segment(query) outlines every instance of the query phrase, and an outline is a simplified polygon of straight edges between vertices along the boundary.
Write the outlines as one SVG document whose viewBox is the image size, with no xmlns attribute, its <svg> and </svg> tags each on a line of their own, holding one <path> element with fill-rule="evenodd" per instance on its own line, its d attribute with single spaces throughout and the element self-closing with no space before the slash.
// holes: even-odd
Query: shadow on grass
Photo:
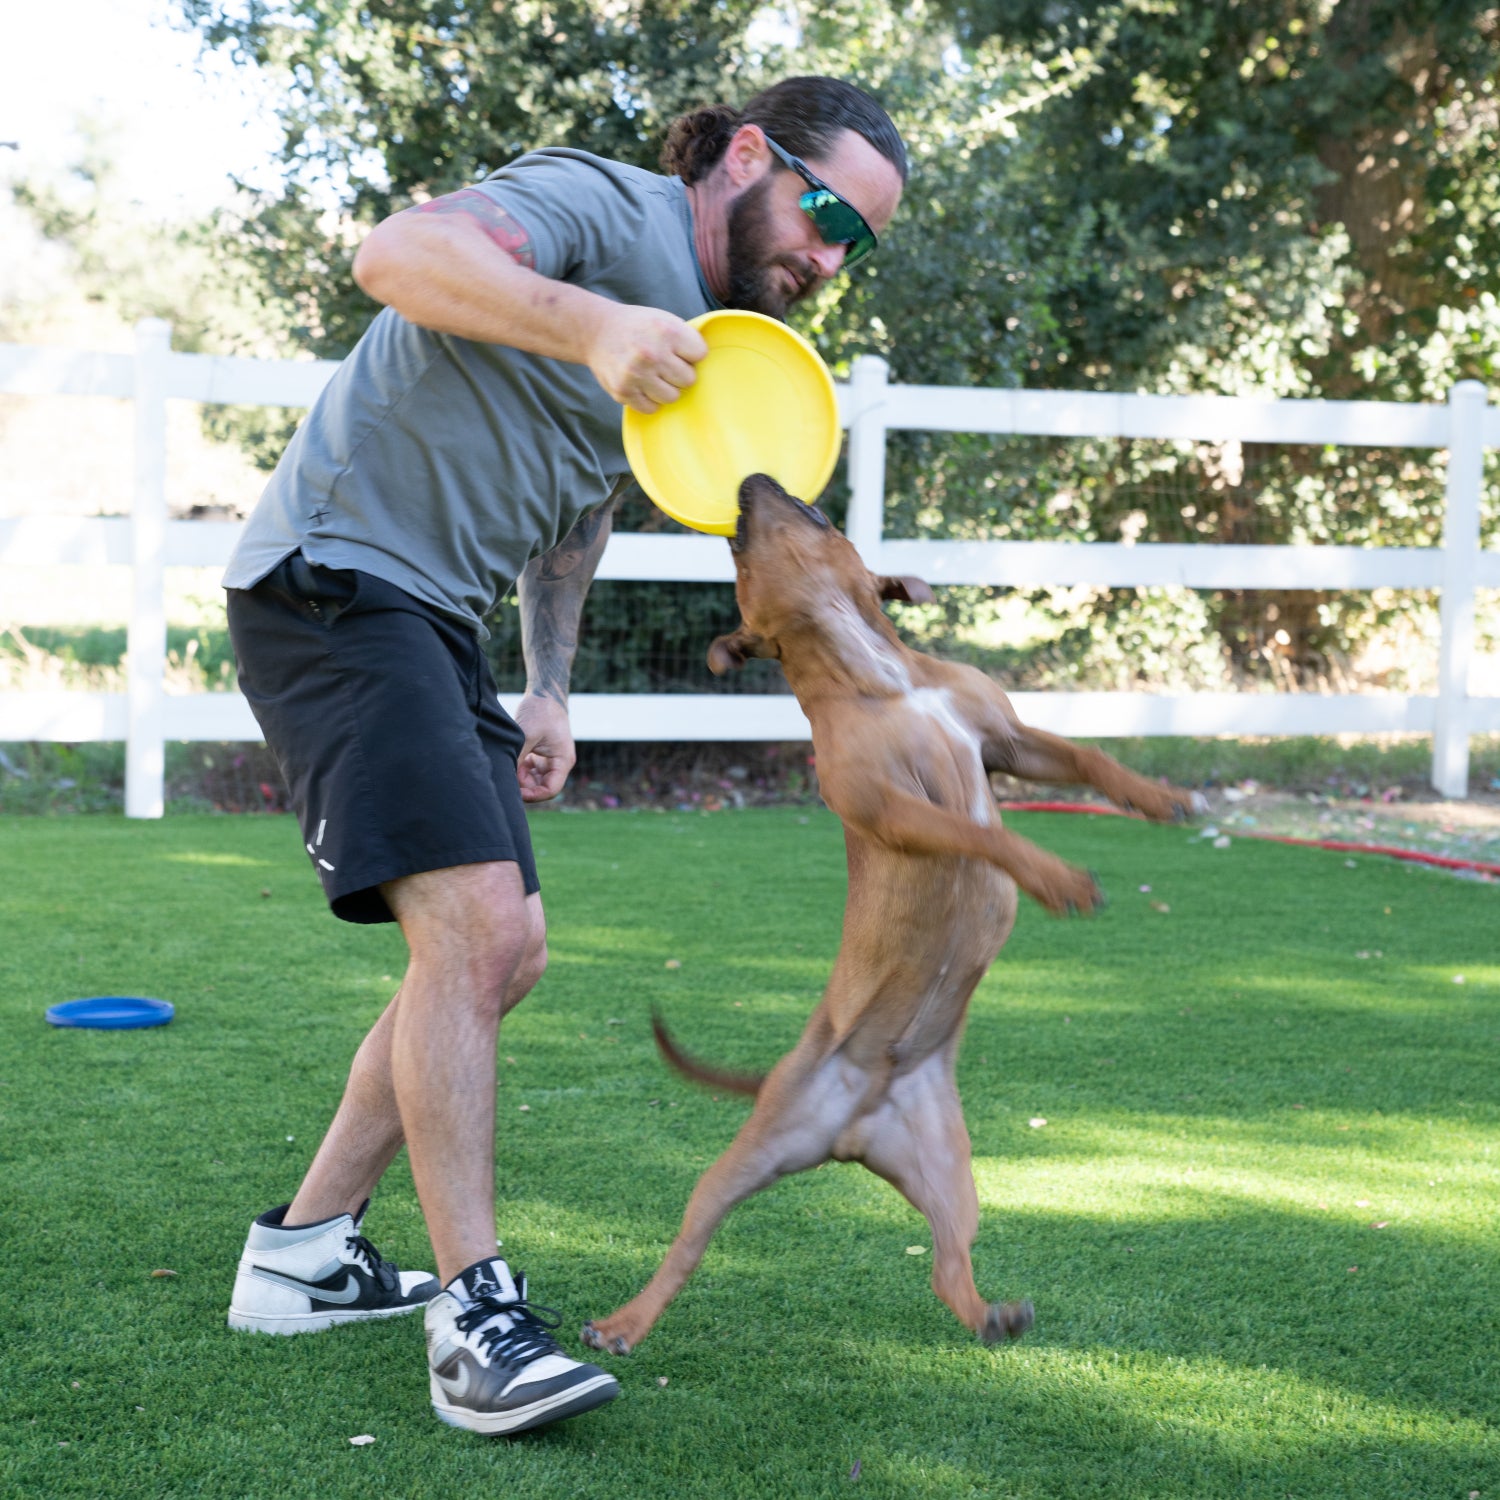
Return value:
<svg viewBox="0 0 1500 1500">
<path fill-rule="evenodd" d="M 980 1284 L 1037 1297 L 1038 1327 L 1022 1344 L 988 1351 L 960 1329 L 927 1289 L 928 1260 L 904 1254 L 915 1223 L 848 1190 L 859 1169 L 843 1168 L 789 1181 L 740 1209 L 651 1338 L 631 1360 L 611 1361 L 624 1393 L 610 1410 L 507 1444 L 441 1430 L 427 1414 L 420 1331 L 412 1321 L 285 1341 L 228 1334 L 222 1327 L 230 1225 L 209 1246 L 179 1227 L 163 1248 L 181 1270 L 175 1283 L 129 1282 L 109 1298 L 76 1268 L 33 1304 L 7 1354 L 8 1441 L 0 1472 L 21 1493 L 283 1494 L 307 1489 L 429 1496 L 507 1491 L 593 1495 L 830 1495 L 844 1493 L 857 1461 L 862 1494 L 1038 1497 L 1439 1496 L 1488 1489 L 1500 1463 L 1493 1381 L 1494 1327 L 1483 1292 L 1496 1267 L 1433 1233 L 1388 1243 L 1351 1278 L 1343 1233 L 1304 1217 L 1242 1208 L 1127 1228 L 1071 1214 L 1011 1213 L 981 1233 Z M 655 1261 L 657 1173 L 569 1210 L 517 1196 L 506 1205 L 542 1295 L 565 1309 L 567 1343 L 579 1322 L 635 1290 Z M 349 1436 L 377 1437 L 369 1457 L 350 1452 Z"/>
</svg>

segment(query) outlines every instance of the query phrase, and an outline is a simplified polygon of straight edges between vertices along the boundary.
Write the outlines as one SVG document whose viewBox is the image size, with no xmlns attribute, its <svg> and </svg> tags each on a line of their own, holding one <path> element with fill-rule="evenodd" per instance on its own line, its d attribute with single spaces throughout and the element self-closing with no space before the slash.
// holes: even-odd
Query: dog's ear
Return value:
<svg viewBox="0 0 1500 1500">
<path fill-rule="evenodd" d="M 762 637 L 742 627 L 733 633 L 716 638 L 709 647 L 707 659 L 711 672 L 721 676 L 742 667 L 747 659 L 767 656 L 773 654 Z"/>
<path fill-rule="evenodd" d="M 920 578 L 909 576 L 878 576 L 876 581 L 883 600 L 917 603 L 934 603 L 934 595 L 928 584 Z"/>
</svg>

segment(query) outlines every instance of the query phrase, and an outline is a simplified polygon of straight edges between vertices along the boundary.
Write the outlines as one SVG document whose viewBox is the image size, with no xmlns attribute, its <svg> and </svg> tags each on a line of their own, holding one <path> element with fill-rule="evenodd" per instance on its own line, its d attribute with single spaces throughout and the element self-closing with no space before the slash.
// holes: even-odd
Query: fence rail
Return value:
<svg viewBox="0 0 1500 1500">
<path fill-rule="evenodd" d="M 1480 507 L 1484 449 L 1500 446 L 1500 414 L 1479 382 L 1460 382 L 1442 405 L 959 389 L 890 385 L 885 362 L 865 356 L 839 390 L 841 419 L 849 433 L 851 496 L 847 531 L 872 569 L 921 575 L 934 584 L 1180 586 L 1202 589 L 1419 589 L 1440 591 L 1439 692 L 1434 696 L 1273 694 L 1015 693 L 1012 700 L 1025 720 L 1067 736 L 1421 733 L 1433 738 L 1432 782 L 1446 796 L 1466 795 L 1471 734 L 1500 731 L 1500 699 L 1469 694 L 1478 589 L 1500 589 L 1500 553 L 1480 549 Z M 1390 548 L 912 540 L 884 536 L 886 441 L 892 430 L 1448 449 L 1443 538 L 1436 548 Z M 166 401 L 310 406 L 337 367 L 334 362 L 282 362 L 173 353 L 168 323 L 147 319 L 138 325 L 133 356 L 0 345 L 0 394 L 126 397 L 135 402 L 133 506 L 130 517 L 0 517 L 0 564 L 12 566 L 109 564 L 133 570 L 125 693 L 67 692 L 0 693 L 0 740 L 126 741 L 126 814 L 161 816 L 165 741 L 259 740 L 256 722 L 238 693 L 166 693 L 165 568 L 223 565 L 240 533 L 239 523 L 170 520 L 165 495 Z M 810 737 L 807 722 L 791 696 L 579 694 L 571 702 L 579 740 L 796 740 Z M 608 545 L 597 576 L 610 579 L 728 582 L 735 575 L 723 540 L 706 536 L 616 534 Z"/>
</svg>

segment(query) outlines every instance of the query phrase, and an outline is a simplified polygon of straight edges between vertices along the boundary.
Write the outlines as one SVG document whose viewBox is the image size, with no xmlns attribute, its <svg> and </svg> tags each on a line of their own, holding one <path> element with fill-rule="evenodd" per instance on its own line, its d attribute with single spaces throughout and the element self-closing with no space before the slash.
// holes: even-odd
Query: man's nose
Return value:
<svg viewBox="0 0 1500 1500">
<path fill-rule="evenodd" d="M 829 245 L 820 241 L 809 253 L 809 259 L 823 280 L 829 280 L 836 276 L 841 268 L 847 254 L 848 247 L 844 244 Z"/>
</svg>

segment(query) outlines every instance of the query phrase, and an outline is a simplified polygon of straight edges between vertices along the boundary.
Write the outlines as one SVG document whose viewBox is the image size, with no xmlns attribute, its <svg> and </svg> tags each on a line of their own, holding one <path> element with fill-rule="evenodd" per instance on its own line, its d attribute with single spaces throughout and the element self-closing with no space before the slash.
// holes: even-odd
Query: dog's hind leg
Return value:
<svg viewBox="0 0 1500 1500">
<path fill-rule="evenodd" d="M 801 1047 L 783 1059 L 762 1084 L 755 1109 L 724 1154 L 700 1178 L 687 1204 L 681 1227 L 658 1271 L 636 1297 L 607 1317 L 585 1324 L 581 1340 L 591 1348 L 624 1355 L 641 1342 L 698 1265 L 717 1227 L 736 1205 L 784 1176 L 816 1166 L 829 1159 L 833 1145 L 855 1111 L 868 1083 L 864 1076 L 832 1056 L 809 1065 Z"/>
<path fill-rule="evenodd" d="M 660 1267 L 639 1294 L 609 1316 L 584 1324 L 581 1340 L 591 1348 L 623 1355 L 639 1344 L 698 1266 L 714 1232 L 725 1217 L 739 1203 L 784 1175 L 778 1161 L 735 1149 L 739 1141 L 702 1175 L 689 1200 L 681 1227 Z"/>
<path fill-rule="evenodd" d="M 988 1343 L 1019 1336 L 1032 1325 L 1033 1311 L 1031 1302 L 989 1303 L 979 1294 L 972 1275 L 971 1248 L 978 1226 L 978 1197 L 972 1173 L 970 1143 L 948 1057 L 937 1054 L 912 1073 L 894 1081 L 887 1100 L 860 1123 L 859 1161 L 897 1188 L 928 1221 L 933 1237 L 932 1289 L 963 1323 Z"/>
</svg>

